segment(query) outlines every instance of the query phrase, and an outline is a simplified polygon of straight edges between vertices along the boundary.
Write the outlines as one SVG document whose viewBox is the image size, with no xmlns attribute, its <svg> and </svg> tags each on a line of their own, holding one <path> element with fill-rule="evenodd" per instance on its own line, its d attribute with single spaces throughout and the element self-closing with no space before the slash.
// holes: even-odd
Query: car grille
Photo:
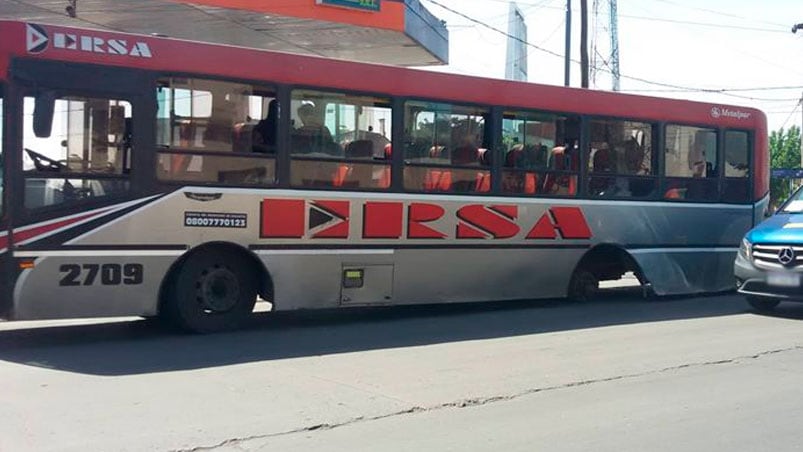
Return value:
<svg viewBox="0 0 803 452">
<path fill-rule="evenodd" d="M 754 244 L 752 247 L 752 255 L 755 265 L 761 268 L 774 269 L 787 269 L 799 271 L 803 271 L 803 246 L 799 245 L 770 244 Z M 789 263 L 785 264 L 779 260 L 780 252 L 785 249 L 791 249 L 795 257 Z"/>
</svg>

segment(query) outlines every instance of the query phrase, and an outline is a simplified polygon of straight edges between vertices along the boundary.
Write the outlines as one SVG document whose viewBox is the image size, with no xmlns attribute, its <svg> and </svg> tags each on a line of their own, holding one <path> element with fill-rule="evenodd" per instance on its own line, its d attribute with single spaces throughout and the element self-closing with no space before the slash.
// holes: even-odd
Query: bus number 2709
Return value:
<svg viewBox="0 0 803 452">
<path fill-rule="evenodd" d="M 119 265 L 121 264 L 69 264 L 61 265 L 59 269 L 61 273 L 60 286 L 90 286 L 99 282 L 102 285 L 135 285 L 142 284 L 144 277 L 143 265 L 135 263 Z"/>
</svg>

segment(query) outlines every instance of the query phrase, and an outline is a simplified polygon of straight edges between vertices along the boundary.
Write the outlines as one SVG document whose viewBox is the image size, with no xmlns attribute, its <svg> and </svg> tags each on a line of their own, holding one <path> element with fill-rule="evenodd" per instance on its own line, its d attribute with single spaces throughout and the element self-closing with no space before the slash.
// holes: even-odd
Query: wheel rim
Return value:
<svg viewBox="0 0 803 452">
<path fill-rule="evenodd" d="M 240 297 L 240 287 L 239 280 L 235 274 L 227 268 L 216 266 L 203 271 L 197 283 L 197 299 L 202 309 L 208 313 L 221 313 L 229 311 L 235 307 L 239 301 Z"/>
</svg>

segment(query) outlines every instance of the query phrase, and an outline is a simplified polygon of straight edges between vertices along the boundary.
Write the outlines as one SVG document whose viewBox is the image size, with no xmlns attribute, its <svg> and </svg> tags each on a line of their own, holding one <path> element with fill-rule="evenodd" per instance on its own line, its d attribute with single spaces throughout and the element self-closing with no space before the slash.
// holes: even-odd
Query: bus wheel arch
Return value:
<svg viewBox="0 0 803 452">
<path fill-rule="evenodd" d="M 269 272 L 260 259 L 250 251 L 236 244 L 228 242 L 209 242 L 191 249 L 174 262 L 162 282 L 159 292 L 159 316 L 169 322 L 186 330 L 197 332 L 211 332 L 236 328 L 241 325 L 253 310 L 257 295 L 264 299 L 273 302 L 273 282 Z M 193 310 L 199 310 L 198 305 L 209 314 L 188 313 Z"/>
<path fill-rule="evenodd" d="M 570 278 L 566 292 L 568 298 L 579 301 L 585 301 L 593 298 L 599 286 L 599 281 L 614 280 L 618 279 L 627 272 L 633 272 L 642 287 L 647 287 L 648 283 L 640 266 L 628 251 L 620 245 L 606 243 L 597 245 L 588 250 L 578 262 L 575 267 Z"/>
</svg>

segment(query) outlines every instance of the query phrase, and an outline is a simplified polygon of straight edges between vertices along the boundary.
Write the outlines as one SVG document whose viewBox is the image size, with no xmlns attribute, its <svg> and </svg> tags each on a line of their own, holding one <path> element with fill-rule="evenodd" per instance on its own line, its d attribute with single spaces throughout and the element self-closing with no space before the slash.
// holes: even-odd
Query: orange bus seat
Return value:
<svg viewBox="0 0 803 452">
<path fill-rule="evenodd" d="M 488 173 L 478 172 L 476 178 L 475 191 L 485 193 L 490 191 L 490 174 Z"/>
<path fill-rule="evenodd" d="M 664 197 L 666 199 L 683 199 L 684 197 L 680 189 L 678 188 L 670 188 L 665 192 Z"/>
<path fill-rule="evenodd" d="M 537 174 L 529 172 L 525 174 L 524 193 L 529 194 L 535 194 L 537 185 Z"/>
<path fill-rule="evenodd" d="M 352 169 L 351 165 L 343 164 L 344 165 L 339 165 L 333 175 L 332 184 L 335 187 L 342 187 L 345 183 Z"/>
<path fill-rule="evenodd" d="M 391 167 L 387 166 L 382 169 L 380 177 L 378 183 L 378 188 L 389 188 L 391 184 Z"/>
<path fill-rule="evenodd" d="M 424 189 L 427 191 L 451 191 L 452 182 L 451 171 L 447 170 L 441 170 L 429 169 L 426 174 L 424 184 Z"/>
</svg>

